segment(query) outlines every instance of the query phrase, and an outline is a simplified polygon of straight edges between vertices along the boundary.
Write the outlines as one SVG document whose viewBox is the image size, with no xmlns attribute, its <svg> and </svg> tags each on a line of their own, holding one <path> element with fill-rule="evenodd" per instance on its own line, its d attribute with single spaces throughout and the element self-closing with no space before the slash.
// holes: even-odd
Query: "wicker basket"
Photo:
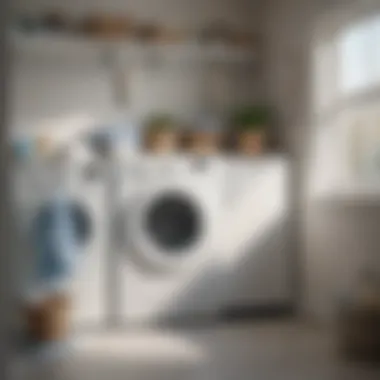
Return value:
<svg viewBox="0 0 380 380">
<path fill-rule="evenodd" d="M 240 132 L 237 137 L 237 148 L 238 152 L 244 155 L 251 156 L 255 156 L 259 155 L 263 153 L 265 149 L 266 137 L 264 132 L 258 131 L 248 131 L 244 132 Z"/>
<path fill-rule="evenodd" d="M 157 154 L 164 154 L 171 153 L 177 150 L 179 137 L 176 131 L 166 130 L 161 131 L 153 132 L 148 132 L 145 138 L 145 149 L 150 152 Z"/>
<path fill-rule="evenodd" d="M 85 18 L 82 22 L 80 28 L 81 32 L 89 36 L 99 38 L 113 39 L 124 38 L 131 36 L 132 32 L 132 22 L 128 18 L 120 16 L 114 16 L 102 14 L 96 15 L 95 14 Z"/>
<path fill-rule="evenodd" d="M 338 321 L 338 347 L 340 355 L 345 359 L 357 362 L 357 361 L 370 363 L 380 365 L 380 297 L 374 302 L 367 302 L 363 304 L 352 305 L 340 310 Z"/>
<path fill-rule="evenodd" d="M 186 33 L 179 30 L 171 29 L 167 28 L 163 26 L 151 24 L 141 25 L 135 27 L 133 31 L 134 37 L 140 42 L 146 43 L 163 44 L 172 44 L 179 43 L 184 41 L 186 37 Z"/>
<path fill-rule="evenodd" d="M 70 306 L 70 298 L 64 294 L 57 294 L 49 297 L 43 301 L 37 304 L 26 306 L 26 322 L 28 334 L 33 340 L 40 341 L 56 341 L 63 340 L 68 337 L 70 320 L 69 316 Z"/>
</svg>

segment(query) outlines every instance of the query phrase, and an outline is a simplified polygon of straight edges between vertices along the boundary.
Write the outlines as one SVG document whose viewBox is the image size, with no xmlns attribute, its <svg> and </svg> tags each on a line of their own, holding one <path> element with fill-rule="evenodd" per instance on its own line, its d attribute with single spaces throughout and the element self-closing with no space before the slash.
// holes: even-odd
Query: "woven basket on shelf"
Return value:
<svg viewBox="0 0 380 380">
<path fill-rule="evenodd" d="M 132 23 L 130 19 L 126 17 L 120 16 L 115 16 L 103 14 L 96 14 L 85 17 L 80 24 L 80 31 L 85 34 L 92 37 L 101 38 L 111 39 L 115 38 L 125 38 L 131 36 L 132 32 Z"/>
<path fill-rule="evenodd" d="M 177 150 L 178 146 L 178 135 L 176 131 L 158 131 L 154 132 L 148 132 L 145 137 L 145 149 L 152 153 L 158 154 L 167 153 L 171 153 Z"/>
</svg>

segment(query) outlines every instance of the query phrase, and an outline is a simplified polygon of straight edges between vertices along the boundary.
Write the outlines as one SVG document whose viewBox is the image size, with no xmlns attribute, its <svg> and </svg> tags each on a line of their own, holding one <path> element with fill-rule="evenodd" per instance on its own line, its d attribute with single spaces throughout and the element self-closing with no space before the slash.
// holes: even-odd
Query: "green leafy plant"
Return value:
<svg viewBox="0 0 380 380">
<path fill-rule="evenodd" d="M 151 116 L 148 120 L 146 124 L 147 129 L 149 133 L 154 133 L 166 131 L 170 131 L 174 130 L 178 126 L 176 122 L 172 116 L 168 114 L 160 113 L 161 114 L 156 114 Z"/>
<path fill-rule="evenodd" d="M 262 106 L 256 105 L 254 106 L 250 106 L 244 107 L 236 111 L 232 118 L 232 124 L 233 128 L 242 131 L 248 131 L 257 132 L 262 130 L 268 128 L 272 120 L 272 115 L 270 109 L 266 106 Z"/>
</svg>

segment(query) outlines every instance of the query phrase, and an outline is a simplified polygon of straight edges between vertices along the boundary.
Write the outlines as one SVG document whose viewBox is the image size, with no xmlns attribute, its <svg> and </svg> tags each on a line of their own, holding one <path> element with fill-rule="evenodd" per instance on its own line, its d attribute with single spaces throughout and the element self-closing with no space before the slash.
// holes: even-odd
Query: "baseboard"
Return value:
<svg viewBox="0 0 380 380">
<path fill-rule="evenodd" d="M 224 308 L 219 312 L 219 319 L 226 322 L 235 321 L 249 320 L 264 319 L 281 318 L 292 317 L 296 316 L 296 311 L 293 305 L 286 303 L 281 304 L 270 304 L 248 305 L 236 305 Z"/>
<path fill-rule="evenodd" d="M 297 315 L 295 307 L 289 303 L 275 304 L 269 304 L 251 305 L 236 305 L 223 308 L 213 315 L 203 315 L 199 314 L 187 315 L 180 315 L 164 318 L 156 324 L 161 327 L 178 328 L 206 328 L 215 326 L 221 324 L 245 321 L 250 321 L 274 319 L 285 318 L 293 318 Z"/>
<path fill-rule="evenodd" d="M 270 303 L 266 304 L 246 305 L 236 305 L 224 307 L 216 313 L 208 314 L 195 313 L 193 314 L 188 313 L 162 317 L 148 322 L 142 322 L 121 320 L 117 322 L 113 321 L 96 326 L 83 326 L 82 331 L 102 331 L 132 329 L 158 328 L 163 329 L 182 329 L 193 328 L 197 329 L 214 327 L 221 324 L 249 321 L 268 320 L 274 319 L 293 318 L 297 316 L 296 308 L 290 303 Z"/>
<path fill-rule="evenodd" d="M 166 317 L 156 321 L 155 325 L 161 328 L 206 328 L 214 326 L 218 321 L 218 315 L 197 314 L 193 314 L 182 314 L 174 316 Z"/>
</svg>

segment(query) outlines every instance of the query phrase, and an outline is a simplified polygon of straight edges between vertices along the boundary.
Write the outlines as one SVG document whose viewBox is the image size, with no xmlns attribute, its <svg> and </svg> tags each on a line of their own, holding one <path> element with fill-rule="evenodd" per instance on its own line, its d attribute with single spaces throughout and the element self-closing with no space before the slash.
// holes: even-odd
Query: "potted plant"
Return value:
<svg viewBox="0 0 380 380">
<path fill-rule="evenodd" d="M 239 110 L 235 115 L 232 122 L 232 126 L 237 133 L 236 138 L 237 147 L 238 151 L 246 155 L 257 155 L 262 154 L 265 148 L 267 138 L 266 133 L 271 121 L 271 114 L 269 108 L 265 106 L 248 106 L 250 107 L 245 107 Z"/>
<path fill-rule="evenodd" d="M 177 127 L 177 123 L 171 115 L 165 114 L 158 114 L 153 116 L 146 122 L 145 145 L 146 149 L 153 152 L 158 153 L 166 153 L 174 151 L 177 147 L 178 138 Z"/>
</svg>

